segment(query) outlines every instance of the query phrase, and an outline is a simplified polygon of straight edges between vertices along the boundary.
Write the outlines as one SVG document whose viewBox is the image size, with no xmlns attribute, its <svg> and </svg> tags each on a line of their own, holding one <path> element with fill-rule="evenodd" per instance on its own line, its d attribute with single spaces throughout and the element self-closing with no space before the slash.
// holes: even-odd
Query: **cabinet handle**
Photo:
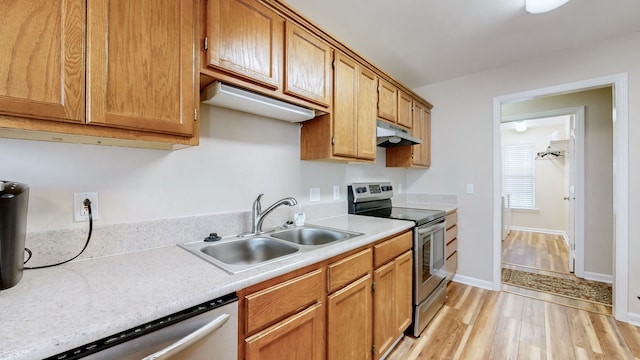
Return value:
<svg viewBox="0 0 640 360">
<path fill-rule="evenodd" d="M 208 323 L 184 337 L 172 344 L 157 352 L 147 356 L 142 360 L 161 360 L 168 359 L 172 356 L 187 348 L 194 343 L 219 329 L 229 320 L 230 316 L 229 314 L 223 314 L 212 321 Z"/>
</svg>

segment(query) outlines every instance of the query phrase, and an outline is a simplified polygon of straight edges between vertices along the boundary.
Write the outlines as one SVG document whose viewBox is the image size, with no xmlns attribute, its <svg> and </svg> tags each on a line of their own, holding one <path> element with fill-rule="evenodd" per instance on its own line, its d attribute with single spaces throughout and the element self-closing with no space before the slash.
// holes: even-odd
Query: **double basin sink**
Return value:
<svg viewBox="0 0 640 360">
<path fill-rule="evenodd" d="M 200 241 L 195 243 L 181 244 L 179 246 L 233 274 L 260 265 L 276 260 L 289 255 L 312 250 L 325 245 L 353 238 L 364 234 L 355 232 L 315 226 L 305 226 L 275 231 L 271 233 L 247 237 L 238 237 L 223 239 L 216 243 Z"/>
</svg>

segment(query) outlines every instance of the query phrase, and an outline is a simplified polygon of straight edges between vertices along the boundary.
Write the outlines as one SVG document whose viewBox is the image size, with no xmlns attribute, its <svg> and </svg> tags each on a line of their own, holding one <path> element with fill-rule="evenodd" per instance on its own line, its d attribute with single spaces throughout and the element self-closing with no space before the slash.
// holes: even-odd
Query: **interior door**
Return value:
<svg viewBox="0 0 640 360">
<path fill-rule="evenodd" d="M 569 244 L 568 267 L 571 274 L 575 272 L 575 247 L 576 218 L 575 214 L 576 172 L 576 161 L 575 140 L 576 142 L 575 129 L 576 124 L 575 114 L 570 117 L 569 141 L 567 158 L 569 159 L 569 172 L 568 195 L 564 200 L 568 200 L 569 222 L 568 240 Z"/>
</svg>

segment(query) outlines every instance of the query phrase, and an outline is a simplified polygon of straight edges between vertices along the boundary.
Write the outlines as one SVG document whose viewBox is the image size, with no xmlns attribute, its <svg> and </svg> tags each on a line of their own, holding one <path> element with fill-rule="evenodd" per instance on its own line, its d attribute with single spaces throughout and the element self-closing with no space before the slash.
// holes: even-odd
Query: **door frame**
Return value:
<svg viewBox="0 0 640 360">
<path fill-rule="evenodd" d="M 628 322 L 629 318 L 628 306 L 629 302 L 628 284 L 629 278 L 628 268 L 629 262 L 629 202 L 628 197 L 629 183 L 628 179 L 629 173 L 628 104 L 628 72 L 606 76 L 505 95 L 493 97 L 493 220 L 493 290 L 497 291 L 501 290 L 501 186 L 501 143 L 500 139 L 501 109 L 501 104 L 552 95 L 558 95 L 607 86 L 613 86 L 613 200 L 614 222 L 613 297 L 613 314 L 617 320 Z"/>
<path fill-rule="evenodd" d="M 584 201 L 585 197 L 584 190 L 584 135 L 585 106 L 575 106 L 577 107 L 562 108 L 546 111 L 522 114 L 501 117 L 501 124 L 517 121 L 532 120 L 561 116 L 574 116 L 575 126 L 575 147 L 574 149 L 576 162 L 569 165 L 575 168 L 575 185 L 577 190 L 575 194 L 574 210 L 575 222 L 574 238 L 575 256 L 575 273 L 577 277 L 584 278 Z M 499 145 L 501 148 L 501 139 Z M 502 164 L 501 159 L 499 164 Z"/>
</svg>

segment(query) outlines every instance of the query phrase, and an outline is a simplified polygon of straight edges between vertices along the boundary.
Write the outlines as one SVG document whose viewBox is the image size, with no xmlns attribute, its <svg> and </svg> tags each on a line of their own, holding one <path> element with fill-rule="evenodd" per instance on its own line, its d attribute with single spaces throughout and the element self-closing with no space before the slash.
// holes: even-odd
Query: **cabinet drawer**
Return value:
<svg viewBox="0 0 640 360">
<path fill-rule="evenodd" d="M 337 262 L 333 263 L 328 266 L 328 290 L 330 294 L 334 291 L 359 278 L 372 270 L 372 265 L 373 253 L 371 249 L 367 249 L 350 256 Z"/>
<path fill-rule="evenodd" d="M 323 273 L 322 268 L 311 272 L 260 291 L 246 296 L 246 326 L 247 336 L 262 328 L 292 314 L 298 310 L 313 303 L 322 298 L 323 294 L 322 283 L 322 279 Z"/>
<path fill-rule="evenodd" d="M 455 211 L 447 215 L 446 216 L 446 227 L 449 228 L 457 224 L 458 218 L 458 216 L 457 211 Z"/>
<path fill-rule="evenodd" d="M 458 234 L 458 229 L 457 225 L 454 225 L 454 226 L 447 229 L 445 233 L 445 243 L 449 243 L 450 242 L 455 238 L 457 238 Z"/>
<path fill-rule="evenodd" d="M 449 241 L 446 245 L 445 256 L 447 258 L 452 255 L 452 253 L 457 251 L 458 245 L 458 240 L 459 239 L 455 238 L 450 242 Z"/>
<path fill-rule="evenodd" d="M 412 248 L 413 238 L 413 231 L 409 231 L 405 233 L 374 246 L 374 267 L 376 268 L 385 263 L 393 259 L 408 250 Z"/>
<path fill-rule="evenodd" d="M 447 273 L 451 274 L 455 274 L 457 270 L 458 262 L 458 255 L 457 251 L 450 256 L 446 259 L 445 266 Z"/>
</svg>

